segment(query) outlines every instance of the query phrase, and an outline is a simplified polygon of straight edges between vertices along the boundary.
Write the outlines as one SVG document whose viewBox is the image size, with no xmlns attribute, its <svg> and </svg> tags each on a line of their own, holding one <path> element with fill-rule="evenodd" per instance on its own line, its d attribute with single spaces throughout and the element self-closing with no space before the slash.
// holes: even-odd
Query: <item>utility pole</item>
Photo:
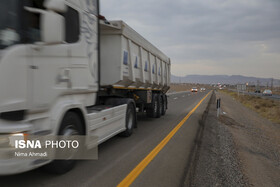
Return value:
<svg viewBox="0 0 280 187">
<path fill-rule="evenodd" d="M 261 81 L 257 80 L 257 84 L 256 89 L 257 93 L 261 92 L 260 86 L 260 82 Z"/>
<path fill-rule="evenodd" d="M 273 91 L 273 83 L 274 79 L 272 77 L 271 79 L 271 91 Z"/>
<path fill-rule="evenodd" d="M 266 88 L 267 90 L 269 86 L 269 82 L 267 82 Z"/>
</svg>

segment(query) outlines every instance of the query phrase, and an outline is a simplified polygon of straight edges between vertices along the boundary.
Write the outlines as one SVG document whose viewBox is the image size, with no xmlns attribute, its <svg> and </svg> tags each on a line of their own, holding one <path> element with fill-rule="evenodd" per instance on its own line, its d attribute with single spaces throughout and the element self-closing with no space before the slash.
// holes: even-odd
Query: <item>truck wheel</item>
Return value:
<svg viewBox="0 0 280 187">
<path fill-rule="evenodd" d="M 82 125 L 79 115 L 74 112 L 67 112 L 64 117 L 61 124 L 61 125 L 58 136 L 63 136 L 80 135 L 84 134 L 82 132 Z M 74 168 L 75 164 L 76 164 L 76 160 L 71 160 L 71 155 L 69 155 L 69 159 L 67 160 L 55 160 L 53 161 L 49 164 L 43 167 L 44 170 L 51 173 L 62 174 L 63 174 L 69 171 Z"/>
<path fill-rule="evenodd" d="M 126 116 L 126 130 L 123 132 L 119 134 L 122 136 L 127 137 L 131 136 L 133 132 L 133 128 L 135 127 L 136 116 L 134 115 L 136 115 L 135 108 L 132 103 L 129 103 L 127 107 Z"/>
<path fill-rule="evenodd" d="M 162 109 L 162 115 L 165 115 L 167 107 L 167 98 L 165 94 L 163 95 L 162 96 L 162 102 L 163 100 Z"/>
<path fill-rule="evenodd" d="M 150 107 L 146 109 L 146 113 L 148 117 L 155 118 L 157 116 L 158 108 L 158 96 L 157 94 L 153 94 L 152 99 L 152 103 Z"/>
<path fill-rule="evenodd" d="M 158 104 L 157 109 L 156 118 L 160 118 L 162 114 L 163 102 L 163 98 L 162 100 L 161 94 L 158 94 L 157 100 L 158 98 Z"/>
</svg>

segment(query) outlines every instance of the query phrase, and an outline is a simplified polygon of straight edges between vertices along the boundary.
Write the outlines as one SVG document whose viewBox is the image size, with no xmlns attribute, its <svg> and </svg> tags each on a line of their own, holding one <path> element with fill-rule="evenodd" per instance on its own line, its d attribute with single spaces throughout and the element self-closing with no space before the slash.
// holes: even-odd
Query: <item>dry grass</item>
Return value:
<svg viewBox="0 0 280 187">
<path fill-rule="evenodd" d="M 244 95 L 240 94 L 238 98 L 238 94 L 235 92 L 230 91 L 226 90 L 221 90 L 221 92 L 228 94 L 233 97 L 247 107 L 255 111 L 264 117 L 268 119 L 273 122 L 278 123 L 280 124 L 280 101 L 278 101 L 270 99 L 265 99 L 260 97 L 254 96 Z"/>
</svg>

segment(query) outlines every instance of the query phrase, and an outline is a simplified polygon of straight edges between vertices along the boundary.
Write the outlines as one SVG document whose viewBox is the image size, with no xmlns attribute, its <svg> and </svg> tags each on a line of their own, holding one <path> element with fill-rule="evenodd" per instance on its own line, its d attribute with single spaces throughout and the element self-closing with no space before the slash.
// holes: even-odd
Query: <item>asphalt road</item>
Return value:
<svg viewBox="0 0 280 187">
<path fill-rule="evenodd" d="M 176 94 L 172 94 L 168 96 L 169 106 L 166 115 L 158 119 L 147 118 L 144 114 L 138 114 L 138 127 L 132 136 L 128 138 L 119 137 L 117 136 L 107 141 L 99 146 L 99 159 L 92 161 L 79 161 L 76 166 L 75 169 L 63 175 L 55 175 L 46 173 L 39 169 L 21 174 L 9 176 L 0 177 L 0 186 L 93 186 L 103 187 L 112 186 L 116 186 L 146 157 L 199 102 L 208 92 L 198 93 L 183 92 Z M 190 117 L 174 136 L 159 153 L 140 174 L 132 184 L 132 186 L 180 186 L 185 179 L 186 169 L 189 157 L 198 127 L 198 122 L 204 109 L 202 108 L 207 104 L 208 100 L 207 98 Z"/>
</svg>

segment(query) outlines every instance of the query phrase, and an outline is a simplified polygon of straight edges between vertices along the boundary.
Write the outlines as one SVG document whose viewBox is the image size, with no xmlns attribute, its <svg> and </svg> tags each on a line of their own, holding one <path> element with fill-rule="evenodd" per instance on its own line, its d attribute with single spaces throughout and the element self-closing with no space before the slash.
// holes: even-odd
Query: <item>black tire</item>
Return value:
<svg viewBox="0 0 280 187">
<path fill-rule="evenodd" d="M 163 104 L 162 105 L 162 115 L 165 115 L 167 108 L 167 97 L 164 93 L 164 95 L 162 95 Z"/>
<path fill-rule="evenodd" d="M 67 112 L 64 117 L 61 124 L 58 135 L 63 136 L 63 135 L 67 136 L 72 135 L 81 135 L 83 134 L 82 127 L 82 123 L 80 118 L 78 114 L 74 112 Z M 44 170 L 48 172 L 58 174 L 62 174 L 66 173 L 72 169 L 73 169 L 76 163 L 76 160 L 72 160 L 68 159 L 70 160 L 55 160 L 53 161 L 49 164 L 43 167 Z"/>
<path fill-rule="evenodd" d="M 158 94 L 157 100 L 158 98 L 158 104 L 156 118 L 160 118 L 162 114 L 163 100 L 162 96 L 160 95 L 162 94 Z"/>
<path fill-rule="evenodd" d="M 157 94 L 153 94 L 152 99 L 151 107 L 150 105 L 146 110 L 147 117 L 156 118 L 158 110 L 158 96 Z"/>
<path fill-rule="evenodd" d="M 126 116 L 126 130 L 123 132 L 119 134 L 124 137 L 128 137 L 132 135 L 134 127 L 135 127 L 136 119 L 136 113 L 135 108 L 133 104 L 134 103 L 129 103 L 127 107 Z"/>
</svg>

